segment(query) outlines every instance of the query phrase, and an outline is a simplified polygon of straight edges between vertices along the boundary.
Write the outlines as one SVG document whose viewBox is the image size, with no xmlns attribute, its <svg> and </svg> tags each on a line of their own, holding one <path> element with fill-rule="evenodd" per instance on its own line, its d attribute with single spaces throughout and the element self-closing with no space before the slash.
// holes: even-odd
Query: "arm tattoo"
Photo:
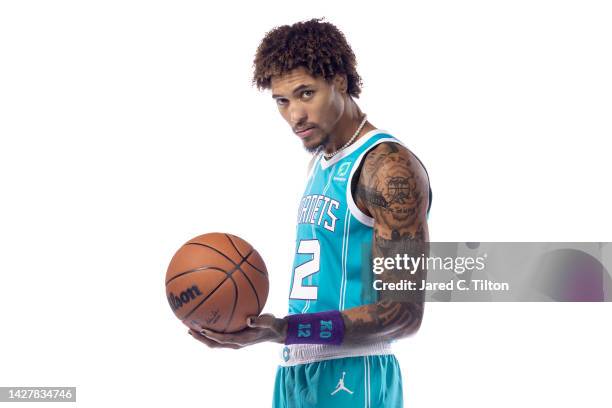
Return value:
<svg viewBox="0 0 612 408">
<path fill-rule="evenodd" d="M 393 143 L 383 143 L 374 149 L 366 156 L 355 192 L 357 204 L 362 208 L 366 208 L 375 220 L 373 233 L 372 254 L 373 258 L 392 258 L 408 256 L 418 257 L 429 254 L 428 242 L 429 238 L 426 217 L 426 211 L 428 204 L 428 180 L 423 168 L 418 161 L 408 150 Z M 358 343 L 376 341 L 383 335 L 386 339 L 403 337 L 418 330 L 423 315 L 424 291 L 418 290 L 382 290 L 377 293 L 378 302 L 343 311 L 346 332 L 345 343 Z M 385 283 L 399 283 L 403 281 L 414 281 L 417 288 L 421 288 L 421 282 L 426 279 L 426 269 L 422 266 L 415 271 L 404 268 L 395 268 L 387 269 L 376 278 Z"/>
</svg>

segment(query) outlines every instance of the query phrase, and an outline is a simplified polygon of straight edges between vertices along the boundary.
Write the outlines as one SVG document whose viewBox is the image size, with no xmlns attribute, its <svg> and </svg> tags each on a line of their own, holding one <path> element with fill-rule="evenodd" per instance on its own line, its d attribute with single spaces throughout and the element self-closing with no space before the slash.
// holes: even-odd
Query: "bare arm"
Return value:
<svg viewBox="0 0 612 408">
<path fill-rule="evenodd" d="M 404 147 L 393 143 L 384 143 L 374 149 L 366 156 L 356 190 L 357 202 L 360 207 L 365 207 L 374 219 L 372 254 L 373 258 L 381 257 L 412 256 L 428 255 L 428 232 L 426 214 L 428 203 L 428 178 L 419 161 Z M 400 338 L 415 333 L 420 326 L 423 315 L 424 293 L 418 290 L 387 290 L 378 292 L 378 299 L 376 303 L 348 309 L 342 312 L 345 328 L 344 343 L 351 344 L 373 342 L 383 338 L 387 340 Z M 422 268 L 411 275 L 409 269 L 385 269 L 379 277 L 383 282 L 399 282 L 405 279 L 413 281 L 420 287 L 420 282 L 426 278 L 426 270 Z"/>
<path fill-rule="evenodd" d="M 428 204 L 428 181 L 426 173 L 416 158 L 405 148 L 393 143 L 382 143 L 366 155 L 356 189 L 356 199 L 358 206 L 368 211 L 374 219 L 372 250 L 373 257 L 418 256 L 422 254 L 428 255 L 428 233 L 426 215 Z M 424 293 L 417 290 L 378 291 L 378 302 L 345 310 L 341 312 L 345 327 L 343 344 L 369 343 L 400 338 L 418 331 L 423 314 Z M 284 343 L 287 335 L 287 321 L 265 313 L 249 324 L 251 328 L 238 333 L 216 333 L 205 330 L 201 333 L 189 331 L 194 337 L 211 347 L 239 348 L 264 341 Z M 407 269 L 386 269 L 379 277 L 384 282 L 389 283 L 410 280 L 420 283 L 427 275 L 423 268 L 412 274 Z"/>
</svg>

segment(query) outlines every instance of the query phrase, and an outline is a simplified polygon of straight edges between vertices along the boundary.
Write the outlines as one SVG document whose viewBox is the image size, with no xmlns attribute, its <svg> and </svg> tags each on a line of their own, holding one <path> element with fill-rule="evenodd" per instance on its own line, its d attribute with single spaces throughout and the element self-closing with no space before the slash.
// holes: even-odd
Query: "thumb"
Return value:
<svg viewBox="0 0 612 408">
<path fill-rule="evenodd" d="M 259 316 L 251 316 L 247 318 L 247 325 L 252 328 L 273 328 L 276 318 L 271 314 L 263 314 Z"/>
</svg>

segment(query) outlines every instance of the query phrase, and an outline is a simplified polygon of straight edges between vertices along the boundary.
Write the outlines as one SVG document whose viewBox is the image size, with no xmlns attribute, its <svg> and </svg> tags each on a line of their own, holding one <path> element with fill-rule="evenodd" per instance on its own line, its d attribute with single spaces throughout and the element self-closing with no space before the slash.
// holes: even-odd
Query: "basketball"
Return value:
<svg viewBox="0 0 612 408">
<path fill-rule="evenodd" d="M 180 247 L 171 260 L 167 270 L 165 281 L 167 299 L 175 315 L 187 326 L 198 331 L 204 328 L 223 333 L 239 331 L 247 327 L 246 320 L 247 316 L 260 315 L 268 296 L 269 284 L 267 270 L 263 260 L 257 251 L 246 241 L 234 235 L 214 232 L 198 236 L 190 240 Z"/>
</svg>

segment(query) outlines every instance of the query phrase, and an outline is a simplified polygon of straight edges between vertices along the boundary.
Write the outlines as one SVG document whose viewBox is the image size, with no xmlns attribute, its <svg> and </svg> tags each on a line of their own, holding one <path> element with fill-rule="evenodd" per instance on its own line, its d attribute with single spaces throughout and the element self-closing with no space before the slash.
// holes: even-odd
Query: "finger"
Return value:
<svg viewBox="0 0 612 408">
<path fill-rule="evenodd" d="M 252 344 L 257 337 L 258 333 L 256 330 L 248 329 L 239 332 L 233 333 L 222 333 L 212 332 L 206 329 L 201 330 L 201 335 L 202 335 L 209 339 L 225 345 L 226 344 L 236 345 L 242 347 Z"/>
<path fill-rule="evenodd" d="M 212 348 L 216 348 L 220 347 L 220 344 L 209 339 L 205 337 L 194 331 L 189 330 L 188 333 L 189 334 L 195 339 L 199 341 Z"/>
<path fill-rule="evenodd" d="M 251 316 L 247 318 L 247 325 L 252 328 L 273 328 L 276 320 L 275 316 L 271 314 L 263 314 L 259 316 Z"/>
<path fill-rule="evenodd" d="M 214 332 L 206 329 L 203 329 L 198 333 L 202 336 L 212 341 L 219 343 L 224 343 L 228 341 L 227 336 L 221 333 Z"/>
<path fill-rule="evenodd" d="M 210 339 L 200 334 L 195 331 L 189 330 L 188 333 L 197 340 L 203 343 L 209 347 L 212 348 L 224 348 L 239 349 L 240 347 L 236 345 L 230 344 L 222 344 L 216 341 Z"/>
<path fill-rule="evenodd" d="M 230 334 L 219 333 L 210 331 L 206 329 L 202 329 L 199 334 L 212 341 L 216 342 L 220 344 L 228 344 L 241 345 L 241 342 L 239 340 L 239 335 L 230 333 Z"/>
</svg>

